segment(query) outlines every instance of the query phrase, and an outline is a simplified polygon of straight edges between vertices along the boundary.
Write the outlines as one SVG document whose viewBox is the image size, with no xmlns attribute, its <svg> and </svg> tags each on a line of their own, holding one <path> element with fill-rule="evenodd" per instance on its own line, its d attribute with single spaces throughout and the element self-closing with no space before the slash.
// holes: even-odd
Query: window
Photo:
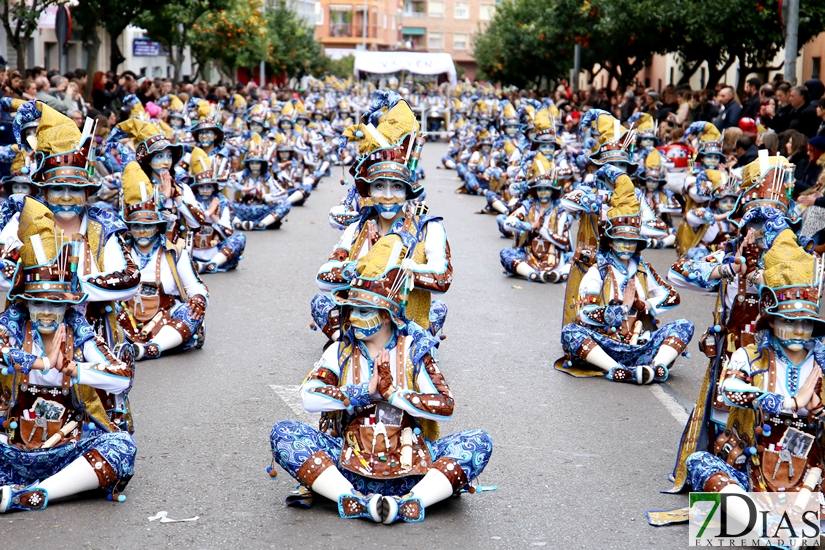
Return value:
<svg viewBox="0 0 825 550">
<path fill-rule="evenodd" d="M 324 15 L 324 10 L 320 2 L 315 2 L 314 6 L 315 20 L 315 25 L 323 25 Z"/>
<path fill-rule="evenodd" d="M 332 4 L 329 6 L 330 12 L 330 35 L 333 37 L 351 37 L 353 14 L 351 5 Z"/>
<path fill-rule="evenodd" d="M 397 17 L 393 16 L 391 18 L 391 26 L 392 30 L 396 30 L 396 18 Z"/>
<path fill-rule="evenodd" d="M 436 49 L 438 50 L 442 49 L 442 33 L 432 33 L 432 32 L 428 34 L 428 49 L 432 50 Z"/>
<path fill-rule="evenodd" d="M 821 70 L 821 57 L 812 57 L 812 70 L 811 79 L 819 79 Z"/>
<path fill-rule="evenodd" d="M 480 14 L 479 18 L 483 21 L 490 21 L 495 13 L 495 4 L 480 4 Z"/>
<path fill-rule="evenodd" d="M 454 50 L 466 50 L 468 42 L 468 34 L 460 34 L 456 33 L 453 37 L 453 46 Z"/>
<path fill-rule="evenodd" d="M 456 2 L 454 8 L 454 19 L 469 19 L 469 4 L 465 2 Z"/>
<path fill-rule="evenodd" d="M 440 0 L 429 0 L 429 6 L 428 13 L 430 17 L 443 17 L 444 13 L 444 2 Z"/>
</svg>

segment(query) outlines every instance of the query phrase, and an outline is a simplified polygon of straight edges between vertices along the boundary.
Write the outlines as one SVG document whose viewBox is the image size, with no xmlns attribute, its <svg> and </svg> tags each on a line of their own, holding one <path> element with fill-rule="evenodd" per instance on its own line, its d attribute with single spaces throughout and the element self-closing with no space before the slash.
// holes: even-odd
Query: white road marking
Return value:
<svg viewBox="0 0 825 550">
<path fill-rule="evenodd" d="M 272 389 L 284 402 L 294 414 L 296 420 L 311 421 L 317 420 L 318 414 L 309 413 L 304 409 L 301 398 L 298 393 L 300 385 L 269 385 Z"/>
<path fill-rule="evenodd" d="M 680 425 L 684 425 L 687 421 L 689 415 L 684 409 L 674 398 L 669 395 L 658 385 L 652 385 L 648 387 L 653 394 L 664 406 L 671 415 Z"/>
</svg>

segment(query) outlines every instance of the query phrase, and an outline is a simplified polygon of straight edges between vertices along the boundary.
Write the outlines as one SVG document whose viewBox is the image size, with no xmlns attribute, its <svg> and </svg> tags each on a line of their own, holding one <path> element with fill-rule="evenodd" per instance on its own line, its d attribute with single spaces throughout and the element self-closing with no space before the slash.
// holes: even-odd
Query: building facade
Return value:
<svg viewBox="0 0 825 550">
<path fill-rule="evenodd" d="M 400 42 L 400 7 L 399 0 L 365 0 L 361 1 L 333 0 L 322 0 L 315 3 L 315 37 L 327 48 L 338 50 L 349 50 L 362 49 L 382 51 L 383 50 L 398 49 Z"/>
</svg>

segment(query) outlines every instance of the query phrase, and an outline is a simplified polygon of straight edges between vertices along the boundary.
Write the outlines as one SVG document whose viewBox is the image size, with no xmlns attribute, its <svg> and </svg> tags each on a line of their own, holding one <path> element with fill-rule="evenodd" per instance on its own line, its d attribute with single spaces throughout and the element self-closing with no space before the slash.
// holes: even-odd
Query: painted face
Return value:
<svg viewBox="0 0 825 550">
<path fill-rule="evenodd" d="M 281 162 L 287 161 L 291 159 L 292 153 L 289 151 L 278 151 L 278 156 Z"/>
<path fill-rule="evenodd" d="M 656 180 L 654 180 L 646 179 L 645 182 L 646 188 L 651 191 L 656 190 L 659 188 L 660 182 Z"/>
<path fill-rule="evenodd" d="M 812 335 L 814 328 L 814 321 L 807 319 L 796 319 L 794 320 L 780 317 L 772 318 L 770 323 L 774 337 L 780 342 L 782 346 L 791 351 L 801 351 L 812 339 Z"/>
<path fill-rule="evenodd" d="M 214 131 L 210 130 L 205 130 L 198 133 L 198 141 L 201 147 L 208 147 L 212 146 L 216 139 L 217 135 Z"/>
<path fill-rule="evenodd" d="M 28 308 L 33 327 L 41 334 L 49 334 L 54 333 L 63 321 L 67 305 L 64 303 L 55 303 L 39 300 L 28 302 Z"/>
<path fill-rule="evenodd" d="M 531 140 L 533 140 L 535 137 L 535 131 L 531 129 L 526 132 L 526 137 Z"/>
<path fill-rule="evenodd" d="M 314 116 L 314 120 L 319 121 L 319 122 L 323 120 L 324 118 L 324 117 L 323 113 L 315 113 Z"/>
<path fill-rule="evenodd" d="M 538 146 L 538 151 L 545 155 L 549 154 L 552 155 L 556 149 L 556 145 L 551 142 L 540 142 Z"/>
<path fill-rule="evenodd" d="M 702 163 L 705 168 L 710 169 L 715 169 L 718 167 L 722 160 L 721 156 L 717 154 L 709 154 L 703 156 Z"/>
<path fill-rule="evenodd" d="M 392 219 L 399 213 L 406 201 L 406 186 L 403 182 L 389 179 L 379 179 L 370 183 L 370 197 L 374 205 L 380 216 L 386 219 Z"/>
<path fill-rule="evenodd" d="M 717 201 L 717 208 L 722 212 L 730 212 L 735 205 L 736 199 L 735 197 L 724 197 Z"/>
<path fill-rule="evenodd" d="M 485 144 L 487 143 L 483 144 L 482 144 L 480 148 L 483 153 L 488 153 L 491 151 L 492 147 L 490 144 Z"/>
<path fill-rule="evenodd" d="M 251 161 L 247 164 L 251 172 L 256 175 L 260 173 L 261 172 L 262 164 L 260 161 Z"/>
<path fill-rule="evenodd" d="M 515 136 L 516 135 L 518 131 L 518 127 L 513 125 L 506 125 L 504 129 L 506 134 L 507 135 L 511 137 Z"/>
<path fill-rule="evenodd" d="M 64 185 L 48 186 L 46 193 L 47 205 L 56 217 L 65 220 L 71 220 L 80 216 L 85 208 L 87 198 L 85 189 Z"/>
<path fill-rule="evenodd" d="M 208 198 L 214 196 L 217 192 L 217 185 L 210 183 L 195 186 L 195 193 L 201 197 Z"/>
<path fill-rule="evenodd" d="M 260 122 L 254 121 L 250 123 L 249 127 L 250 131 L 255 132 L 261 134 L 263 131 L 263 124 Z"/>
<path fill-rule="evenodd" d="M 549 186 L 544 185 L 536 188 L 536 195 L 539 201 L 543 203 L 550 201 L 552 197 L 553 193 L 553 189 Z"/>
<path fill-rule="evenodd" d="M 182 129 L 184 125 L 184 120 L 182 117 L 178 116 L 172 116 L 169 120 L 169 124 L 174 130 Z"/>
<path fill-rule="evenodd" d="M 646 138 L 642 138 L 640 141 L 640 146 L 644 149 L 652 149 L 654 146 L 654 139 L 647 137 Z"/>
<path fill-rule="evenodd" d="M 628 164 L 625 162 L 612 162 L 610 164 L 625 173 L 627 173 L 628 169 Z"/>
<path fill-rule="evenodd" d="M 282 130 L 286 131 L 291 130 L 293 126 L 292 122 L 288 121 L 280 121 L 279 126 Z"/>
<path fill-rule="evenodd" d="M 37 142 L 36 131 L 36 127 L 31 127 L 23 130 L 22 135 L 22 139 L 34 150 L 36 150 Z"/>
<path fill-rule="evenodd" d="M 159 230 L 158 226 L 154 224 L 129 224 L 129 231 L 132 237 L 137 244 L 142 247 L 147 247 L 152 244 L 157 237 Z"/>
<path fill-rule="evenodd" d="M 164 150 L 153 155 L 150 159 L 149 163 L 152 170 L 155 174 L 159 175 L 170 170 L 172 166 L 172 152 L 169 150 Z"/>
<path fill-rule="evenodd" d="M 623 260 L 628 260 L 635 254 L 638 244 L 636 240 L 614 239 L 610 243 L 616 256 Z"/>
<path fill-rule="evenodd" d="M 376 334 L 382 328 L 383 324 L 378 308 L 362 307 L 360 308 L 353 308 L 350 313 L 350 322 L 354 330 L 354 334 L 357 339 L 362 340 L 368 339 Z"/>
<path fill-rule="evenodd" d="M 12 194 L 27 194 L 25 195 L 31 194 L 31 185 L 24 183 L 14 183 L 11 187 Z"/>
</svg>

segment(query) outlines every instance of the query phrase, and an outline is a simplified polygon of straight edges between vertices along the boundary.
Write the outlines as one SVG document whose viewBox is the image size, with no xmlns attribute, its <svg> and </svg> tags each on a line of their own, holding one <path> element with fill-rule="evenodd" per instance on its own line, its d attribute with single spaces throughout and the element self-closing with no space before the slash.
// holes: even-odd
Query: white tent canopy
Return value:
<svg viewBox="0 0 825 550">
<path fill-rule="evenodd" d="M 451 85 L 456 85 L 456 70 L 451 55 L 447 53 L 392 52 L 355 51 L 354 72 L 357 79 L 360 72 L 383 74 L 405 71 L 417 74 L 428 75 L 447 73 Z"/>
</svg>

